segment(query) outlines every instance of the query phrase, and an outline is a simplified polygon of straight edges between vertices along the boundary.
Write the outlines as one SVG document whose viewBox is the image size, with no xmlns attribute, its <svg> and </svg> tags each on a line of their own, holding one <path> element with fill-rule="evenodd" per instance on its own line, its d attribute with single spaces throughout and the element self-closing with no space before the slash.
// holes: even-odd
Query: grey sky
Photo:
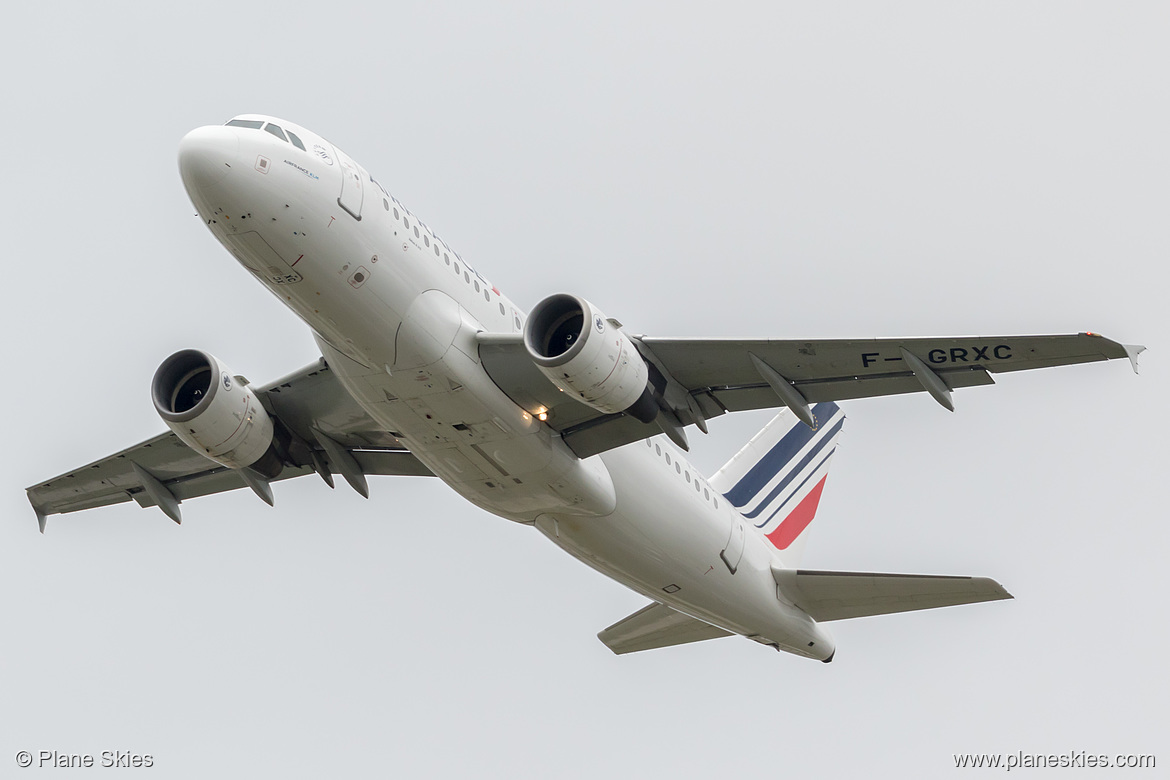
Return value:
<svg viewBox="0 0 1170 780">
<path fill-rule="evenodd" d="M 1170 12 L 1163 3 L 577 4 L 284 4 L 22 3 L 5 11 L 5 218 L 8 448 L 0 493 L 0 775 L 21 749 L 153 754 L 152 777 L 493 776 L 709 776 L 718 773 L 940 778 L 957 752 L 1145 752 L 1170 765 L 1165 490 L 1168 209 L 1170 172 Z M 271 380 L 316 358 L 309 332 L 241 269 L 196 220 L 176 172 L 176 143 L 187 130 L 251 110 L 289 118 L 331 138 L 525 309 L 552 291 L 581 293 L 637 334 L 806 337 L 1099 332 L 1150 347 L 1138 378 L 1122 362 L 1003 376 L 996 387 L 958 391 L 953 415 L 923 396 L 844 403 L 850 417 L 803 563 L 811 568 L 992 575 L 1016 601 L 835 623 L 838 658 L 825 666 L 731 639 L 616 658 L 593 635 L 644 601 L 575 562 L 535 533 L 474 509 L 436 480 L 372 479 L 370 502 L 312 479 L 277 485 L 274 511 L 244 492 L 189 502 L 183 527 L 131 505 L 52 519 L 42 539 L 22 489 L 162 431 L 146 393 L 156 364 L 180 347 L 205 348 L 254 381 Z M 710 473 L 768 419 L 750 415 L 716 420 L 692 459 Z"/>
</svg>

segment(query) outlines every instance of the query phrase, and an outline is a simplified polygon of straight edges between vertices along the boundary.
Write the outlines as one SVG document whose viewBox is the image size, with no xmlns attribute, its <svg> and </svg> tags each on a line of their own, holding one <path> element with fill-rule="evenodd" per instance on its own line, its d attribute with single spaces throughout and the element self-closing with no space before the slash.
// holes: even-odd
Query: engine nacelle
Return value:
<svg viewBox="0 0 1170 780">
<path fill-rule="evenodd" d="M 232 371 L 210 354 L 197 350 L 183 350 L 168 357 L 157 370 L 152 381 L 151 392 L 155 408 L 171 430 L 191 448 L 223 466 L 236 469 L 249 467 L 268 477 L 275 477 L 282 470 L 282 462 L 273 449 L 274 424 L 253 391 L 235 379 Z"/>
<path fill-rule="evenodd" d="M 525 323 L 524 338 L 526 349 L 539 369 L 560 389 L 593 408 L 606 413 L 625 413 L 643 422 L 653 422 L 659 411 L 649 386 L 647 365 L 630 340 L 605 315 L 584 299 L 566 294 L 555 294 L 537 304 Z"/>
</svg>

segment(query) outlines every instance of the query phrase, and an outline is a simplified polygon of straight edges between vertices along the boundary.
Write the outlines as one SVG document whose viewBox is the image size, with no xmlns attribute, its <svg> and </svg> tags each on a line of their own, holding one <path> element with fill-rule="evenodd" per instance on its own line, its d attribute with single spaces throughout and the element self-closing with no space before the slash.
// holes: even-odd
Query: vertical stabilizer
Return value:
<svg viewBox="0 0 1170 780">
<path fill-rule="evenodd" d="M 812 409 L 816 425 L 811 428 L 786 409 L 774 418 L 713 476 L 710 482 L 734 507 L 776 547 L 784 566 L 795 566 L 803 549 L 806 529 L 815 515 L 826 478 L 830 460 L 835 450 L 845 417 L 844 413 L 834 402 L 816 404 Z"/>
</svg>

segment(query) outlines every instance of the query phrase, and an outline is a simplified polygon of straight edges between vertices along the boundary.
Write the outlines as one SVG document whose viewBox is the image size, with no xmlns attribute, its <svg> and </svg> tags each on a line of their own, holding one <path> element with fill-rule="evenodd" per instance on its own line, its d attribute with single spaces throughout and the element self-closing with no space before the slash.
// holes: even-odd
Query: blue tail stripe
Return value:
<svg viewBox="0 0 1170 780">
<path fill-rule="evenodd" d="M 799 493 L 807 482 L 818 474 L 821 468 L 835 452 L 834 446 L 824 457 L 809 473 L 801 483 L 762 523 L 756 524 L 756 528 L 763 528 Z M 763 506 L 767 506 L 766 501 Z"/>
<path fill-rule="evenodd" d="M 813 437 L 824 429 L 819 426 L 815 430 L 802 424 L 794 427 L 755 464 L 751 468 L 724 496 L 730 503 L 738 508 L 747 504 Z M 816 405 L 813 409 L 816 420 L 828 422 L 839 410 L 838 404 L 827 402 Z"/>
<path fill-rule="evenodd" d="M 825 447 L 831 443 L 844 424 L 843 417 L 830 429 L 825 437 L 818 442 L 800 462 L 796 467 L 792 469 L 753 511 L 744 515 L 747 519 L 753 519 L 766 509 L 769 504 L 801 473 L 808 464 L 814 460 Z"/>
</svg>

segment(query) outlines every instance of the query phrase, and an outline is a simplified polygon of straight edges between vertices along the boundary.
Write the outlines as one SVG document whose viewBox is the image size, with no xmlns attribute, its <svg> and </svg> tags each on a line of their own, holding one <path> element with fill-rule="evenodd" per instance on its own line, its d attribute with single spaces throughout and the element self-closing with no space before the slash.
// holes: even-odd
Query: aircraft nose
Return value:
<svg viewBox="0 0 1170 780">
<path fill-rule="evenodd" d="M 231 166 L 237 162 L 239 147 L 239 138 L 234 128 L 222 126 L 204 126 L 191 131 L 179 142 L 179 161 L 180 173 L 185 186 L 189 191 L 205 190 L 218 184 L 231 170 Z"/>
</svg>

